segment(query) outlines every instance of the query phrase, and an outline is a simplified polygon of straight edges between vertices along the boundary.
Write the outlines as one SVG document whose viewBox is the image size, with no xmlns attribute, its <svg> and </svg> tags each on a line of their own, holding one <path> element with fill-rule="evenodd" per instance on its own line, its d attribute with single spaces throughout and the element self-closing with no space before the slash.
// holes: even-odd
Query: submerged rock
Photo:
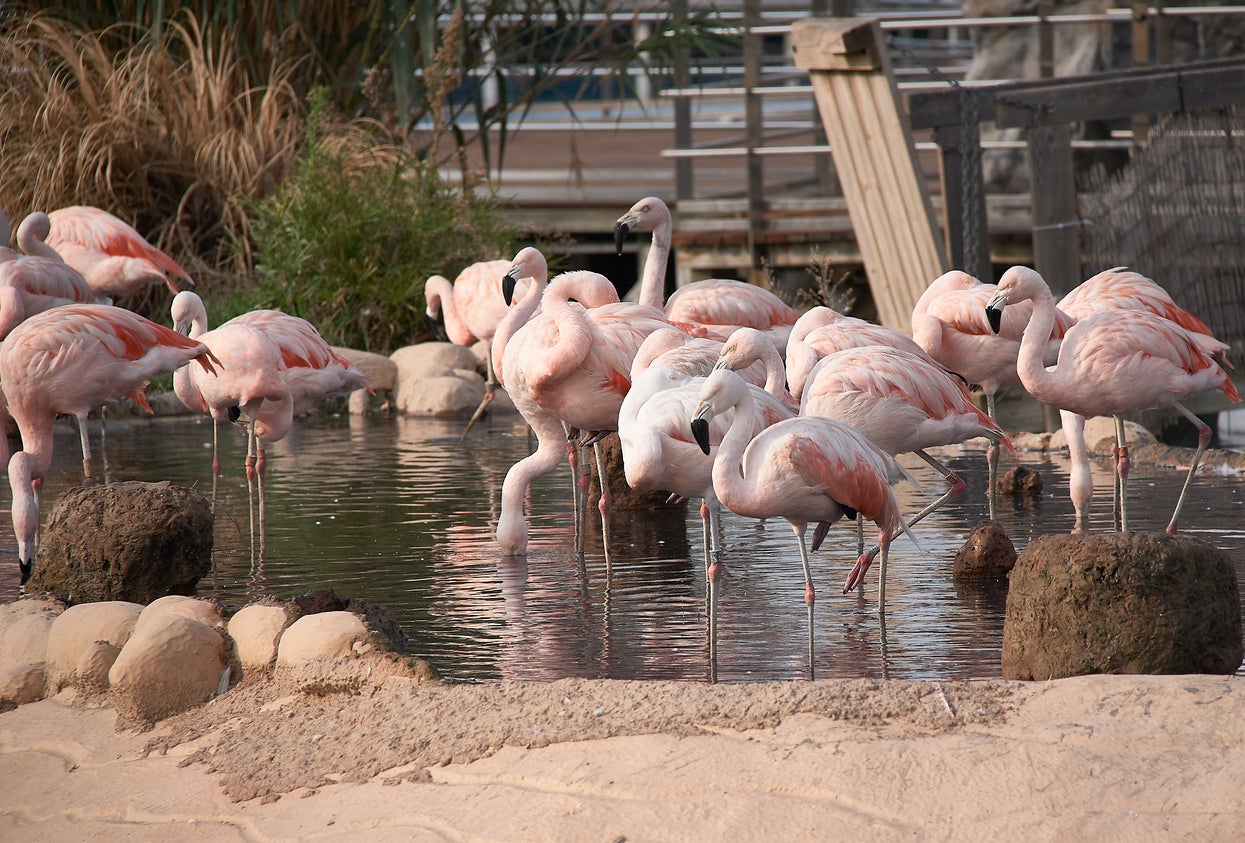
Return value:
<svg viewBox="0 0 1245 843">
<path fill-rule="evenodd" d="M 213 517 L 208 500 L 197 492 L 167 483 L 127 482 L 70 489 L 57 499 L 44 526 L 31 589 L 45 591 L 71 603 L 121 600 L 144 604 L 170 594 L 193 595 L 199 580 L 209 571 L 213 541 Z"/>
<path fill-rule="evenodd" d="M 1097 673 L 1171 674 L 1188 673 L 1233 674 L 1241 664 L 1243 652 L 1240 595 L 1233 562 L 1225 553 L 1192 537 L 1144 533 L 1117 533 L 1087 536 L 1050 535 L 1037 538 L 1022 552 L 1011 575 L 1005 613 L 1001 671 L 1006 679 L 1047 679 Z"/>
</svg>

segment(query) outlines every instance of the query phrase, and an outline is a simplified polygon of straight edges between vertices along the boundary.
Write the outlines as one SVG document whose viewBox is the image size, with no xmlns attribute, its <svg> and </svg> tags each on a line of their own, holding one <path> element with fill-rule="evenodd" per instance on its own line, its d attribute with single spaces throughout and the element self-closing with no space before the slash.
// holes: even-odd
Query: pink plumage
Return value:
<svg viewBox="0 0 1245 843">
<path fill-rule="evenodd" d="M 46 243 L 62 255 L 66 262 L 78 270 L 98 294 L 115 297 L 139 293 L 151 285 L 165 284 L 174 294 L 179 290 L 174 278 L 193 285 L 190 275 L 173 259 L 149 242 L 130 225 L 107 211 L 92 206 L 70 206 L 49 213 L 51 226 Z"/>
</svg>

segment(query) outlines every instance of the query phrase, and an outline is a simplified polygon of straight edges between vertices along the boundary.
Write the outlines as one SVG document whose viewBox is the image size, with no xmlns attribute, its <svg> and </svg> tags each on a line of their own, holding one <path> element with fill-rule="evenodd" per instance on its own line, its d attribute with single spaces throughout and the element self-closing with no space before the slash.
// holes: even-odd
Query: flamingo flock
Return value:
<svg viewBox="0 0 1245 843">
<path fill-rule="evenodd" d="M 176 331 L 111 303 L 111 297 L 129 295 L 158 283 L 177 293 L 177 282 L 194 283 L 179 265 L 120 220 L 101 209 L 77 206 L 47 213 L 33 212 L 18 227 L 19 252 L 8 247 L 10 229 L 7 215 L 0 213 L 0 396 L 0 424 L 16 423 L 22 448 L 10 456 L 7 434 L 0 455 L 6 463 L 12 496 L 11 515 L 17 544 L 22 589 L 30 578 L 37 553 L 43 479 L 53 460 L 53 423 L 59 414 L 77 418 L 85 486 L 96 482 L 87 415 L 125 396 L 150 413 L 144 390 L 152 379 L 173 372 L 176 394 L 190 409 L 210 414 L 214 421 L 246 421 L 251 444 L 246 466 L 248 481 L 258 473 L 262 535 L 263 442 L 279 440 L 290 428 L 293 417 L 318 399 L 368 387 L 360 371 L 333 351 L 309 322 L 275 311 L 256 311 L 240 316 L 213 332 L 207 330 L 204 304 L 193 292 L 179 292 L 172 305 Z M 214 454 L 213 477 L 220 468 Z"/>
<path fill-rule="evenodd" d="M 621 300 L 613 280 L 582 269 L 550 277 L 544 254 L 529 245 L 509 260 L 480 262 L 449 279 L 436 275 L 425 284 L 428 318 L 442 320 L 452 343 L 485 346 L 488 391 L 472 422 L 486 409 L 496 383 L 504 388 L 535 436 L 536 448 L 508 470 L 494 534 L 502 556 L 526 556 L 529 539 L 527 511 L 532 485 L 569 458 L 581 555 L 588 496 L 588 464 L 595 461 L 606 571 L 617 553 L 610 540 L 611 492 L 602 440 L 617 432 L 624 479 L 631 488 L 700 501 L 711 663 L 716 663 L 718 589 L 730 552 L 722 537 L 721 511 L 756 519 L 783 518 L 794 530 L 808 616 L 810 670 L 815 593 L 811 559 L 840 519 L 876 525 L 877 545 L 866 551 L 861 537 L 842 591 L 860 589 L 879 553 L 877 607 L 883 618 L 890 543 L 967 486 L 929 449 L 982 440 L 986 445 L 992 496 L 999 447 L 1015 452 L 994 413 L 997 394 L 1020 387 L 1060 412 L 1070 444 L 1074 532 L 1085 532 L 1093 492 L 1082 428 L 1088 415 L 1113 415 L 1117 421 L 1116 467 L 1120 530 L 1130 530 L 1126 503 L 1129 460 L 1121 416 L 1144 409 L 1171 408 L 1197 425 L 1200 443 L 1165 531 L 1173 534 L 1211 431 L 1183 403 L 1194 394 L 1217 389 L 1229 402 L 1241 400 L 1226 371 L 1228 347 L 1151 280 L 1121 267 L 1098 274 L 1058 302 L 1036 270 L 1013 266 L 993 285 L 954 270 L 932 280 L 912 311 L 912 337 L 820 306 L 800 314 L 768 290 L 739 281 L 714 279 L 690 283 L 665 296 L 673 218 L 662 200 L 647 196 L 619 217 L 613 232 L 619 250 L 631 231 L 651 231 L 653 244 L 640 276 L 636 303 Z M 245 427 L 248 438 L 247 477 L 258 481 L 262 549 L 264 445 L 286 435 L 294 415 L 319 398 L 368 387 L 364 377 L 329 347 L 311 324 L 276 311 L 254 311 L 210 329 L 203 301 L 193 291 L 176 292 L 170 314 L 174 330 L 154 324 L 108 301 L 157 284 L 171 289 L 192 283 L 186 272 L 117 219 L 94 209 L 71 208 L 27 217 L 17 233 L 20 252 L 0 247 L 0 412 L 17 423 L 23 447 L 7 461 L 22 583 L 29 577 L 37 548 L 41 480 L 51 461 L 51 423 L 58 413 L 78 417 L 85 483 L 94 481 L 86 414 L 125 394 L 145 405 L 142 389 L 150 378 L 173 371 L 175 394 L 193 411 Z M 895 457 L 914 453 L 941 477 L 946 486 L 923 509 L 904 516 L 895 485 L 919 482 Z"/>
</svg>

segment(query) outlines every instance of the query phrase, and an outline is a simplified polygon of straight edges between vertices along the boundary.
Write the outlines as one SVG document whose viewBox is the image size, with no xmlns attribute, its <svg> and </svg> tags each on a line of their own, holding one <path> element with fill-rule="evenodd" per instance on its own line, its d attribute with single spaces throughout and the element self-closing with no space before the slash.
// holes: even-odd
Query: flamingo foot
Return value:
<svg viewBox="0 0 1245 843">
<path fill-rule="evenodd" d="M 849 573 L 843 588 L 843 593 L 847 593 L 861 584 L 865 575 L 871 566 L 874 559 L 881 549 L 875 547 L 861 554 L 853 567 Z"/>
</svg>

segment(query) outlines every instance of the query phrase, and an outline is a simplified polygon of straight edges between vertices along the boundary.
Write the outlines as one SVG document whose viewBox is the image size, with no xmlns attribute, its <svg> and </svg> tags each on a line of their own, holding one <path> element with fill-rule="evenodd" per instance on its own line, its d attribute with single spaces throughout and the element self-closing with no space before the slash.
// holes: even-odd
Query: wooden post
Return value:
<svg viewBox="0 0 1245 843">
<path fill-rule="evenodd" d="M 791 29 L 796 63 L 808 71 L 858 241 L 881 324 L 909 332 L 911 311 L 926 286 L 949 267 L 915 153 L 910 127 L 902 110 L 882 32 L 876 20 L 859 18 L 832 18 L 796 20 Z"/>
<path fill-rule="evenodd" d="M 688 149 L 692 147 L 691 109 L 692 103 L 689 97 L 675 97 L 673 108 L 674 132 L 674 146 L 678 149 Z M 679 157 L 674 160 L 675 178 L 675 195 L 678 200 L 688 200 L 694 198 L 693 159 L 686 157 Z M 690 75 L 687 55 L 681 52 L 673 59 L 673 79 L 675 87 L 686 90 L 690 85 Z M 672 0 L 671 13 L 675 20 L 681 23 L 686 21 L 688 10 L 688 0 Z"/>
<path fill-rule="evenodd" d="M 1136 68 L 1145 67 L 1151 64 L 1151 22 L 1149 14 L 1149 0 L 1132 0 L 1131 51 L 1132 66 Z M 1134 151 L 1146 144 L 1149 135 L 1150 115 L 1138 113 L 1131 116 L 1132 142 Z"/>
<path fill-rule="evenodd" d="M 1034 267 L 1048 283 L 1056 297 L 1069 291 L 1081 281 L 1079 218 L 1077 212 L 1070 124 L 1065 123 L 1045 124 L 1038 115 L 1029 138 Z"/>
<path fill-rule="evenodd" d="M 746 144 L 747 209 L 748 219 L 747 245 L 751 263 L 749 282 L 756 283 L 768 280 L 760 269 L 757 240 L 764 217 L 764 184 L 762 159 L 757 151 L 763 144 L 763 119 L 761 97 L 754 91 L 761 84 L 762 48 L 761 36 L 753 33 L 753 28 L 761 24 L 761 0 L 745 0 L 743 5 L 745 30 L 744 43 L 745 122 Z"/>
</svg>

